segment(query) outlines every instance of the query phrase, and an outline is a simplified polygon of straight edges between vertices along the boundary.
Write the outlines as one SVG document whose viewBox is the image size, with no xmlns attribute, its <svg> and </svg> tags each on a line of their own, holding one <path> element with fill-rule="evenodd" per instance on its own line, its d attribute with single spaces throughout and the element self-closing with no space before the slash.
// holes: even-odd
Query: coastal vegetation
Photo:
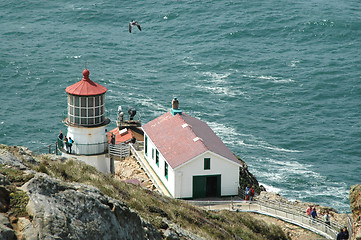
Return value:
<svg viewBox="0 0 361 240">
<path fill-rule="evenodd" d="M 10 192 L 12 205 L 11 203 L 7 212 L 14 212 L 14 216 L 23 217 L 27 216 L 25 206 L 28 200 L 25 193 L 19 190 L 15 190 L 23 184 L 33 178 L 36 173 L 42 173 L 66 183 L 77 183 L 89 185 L 97 188 L 105 195 L 122 202 L 127 206 L 134 211 L 143 219 L 155 227 L 165 239 L 164 233 L 171 228 L 173 229 L 178 228 L 180 232 L 185 231 L 192 235 L 207 239 L 290 239 L 279 227 L 254 218 L 250 215 L 246 213 L 223 211 L 216 212 L 212 211 L 207 211 L 192 205 L 183 200 L 179 200 L 163 196 L 154 191 L 144 188 L 141 186 L 123 182 L 110 175 L 100 173 L 94 168 L 76 160 L 69 160 L 52 155 L 34 155 L 20 147 L 9 147 L 1 144 L 0 150 L 7 151 L 20 160 L 22 164 L 31 169 L 33 172 L 16 167 L 3 164 L 0 168 L 0 172 L 9 182 L 7 189 L 14 188 Z"/>
</svg>

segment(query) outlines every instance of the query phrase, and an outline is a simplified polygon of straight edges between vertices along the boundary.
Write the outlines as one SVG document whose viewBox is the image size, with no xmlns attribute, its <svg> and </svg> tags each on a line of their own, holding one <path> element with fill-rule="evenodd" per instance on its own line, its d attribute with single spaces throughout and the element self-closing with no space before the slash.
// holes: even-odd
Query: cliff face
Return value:
<svg viewBox="0 0 361 240">
<path fill-rule="evenodd" d="M 352 186 L 351 185 L 349 197 L 350 203 L 350 207 L 352 212 L 353 218 L 353 239 L 361 240 L 361 184 Z"/>
<path fill-rule="evenodd" d="M 241 159 L 237 156 L 236 156 L 240 161 L 242 163 L 242 167 L 239 170 L 239 187 L 240 185 L 239 194 L 240 196 L 244 197 L 244 191 L 247 186 L 248 185 L 253 186 L 255 190 L 255 192 L 259 194 L 262 191 L 266 191 L 266 189 L 261 185 L 259 185 L 259 183 L 255 176 L 250 172 L 249 172 L 247 164 Z"/>
<path fill-rule="evenodd" d="M 75 183 L 66 183 L 42 173 L 35 172 L 26 166 L 16 157 L 8 151 L 0 148 L 0 162 L 4 174 L 0 174 L 0 213 L 0 239 L 110 239 L 162 239 L 161 234 L 151 225 L 145 222 L 134 212 L 121 202 L 105 195 L 96 188 L 88 185 Z M 24 155 L 31 161 L 36 161 L 24 151 Z"/>
<path fill-rule="evenodd" d="M 129 184 L 109 175 L 100 173 L 94 168 L 81 162 L 52 155 L 34 155 L 28 149 L 21 147 L 11 147 L 0 144 L 0 239 L 8 240 L 19 239 L 175 239 L 272 239 L 289 239 L 280 227 L 267 224 L 251 217 L 246 214 L 226 211 L 216 212 L 207 211 L 189 204 L 187 202 L 165 197 L 155 192 L 138 185 Z"/>
<path fill-rule="evenodd" d="M 23 226 L 24 231 L 23 234 L 26 239 L 31 239 L 35 237 L 41 239 L 63 239 L 68 238 L 87 239 L 91 239 L 95 236 L 99 236 L 103 239 L 161 239 L 161 235 L 142 221 L 138 215 L 121 202 L 106 196 L 97 189 L 87 185 L 72 183 L 64 183 L 52 178 L 45 174 L 37 174 L 21 188 L 29 195 L 29 202 L 27 206 L 27 211 L 32 222 L 28 221 L 24 221 Z"/>
</svg>

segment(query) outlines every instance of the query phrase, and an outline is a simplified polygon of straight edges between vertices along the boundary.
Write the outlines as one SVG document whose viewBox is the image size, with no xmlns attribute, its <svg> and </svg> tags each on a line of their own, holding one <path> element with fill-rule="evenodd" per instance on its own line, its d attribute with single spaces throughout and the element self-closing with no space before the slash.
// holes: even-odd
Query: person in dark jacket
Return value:
<svg viewBox="0 0 361 240">
<path fill-rule="evenodd" d="M 63 134 L 61 130 L 60 133 L 58 137 L 60 140 L 63 140 Z"/>
<path fill-rule="evenodd" d="M 313 223 L 314 221 L 315 220 L 317 216 L 317 212 L 315 207 L 314 207 L 311 213 L 312 221 Z"/>
<path fill-rule="evenodd" d="M 341 228 L 338 234 L 337 233 L 337 237 L 336 240 L 341 240 L 346 239 L 345 236 L 344 231 L 342 230 L 345 230 Z"/>
<path fill-rule="evenodd" d="M 344 238 L 342 239 L 348 240 L 349 238 L 349 233 L 347 227 L 344 227 L 343 231 L 344 235 Z"/>
</svg>

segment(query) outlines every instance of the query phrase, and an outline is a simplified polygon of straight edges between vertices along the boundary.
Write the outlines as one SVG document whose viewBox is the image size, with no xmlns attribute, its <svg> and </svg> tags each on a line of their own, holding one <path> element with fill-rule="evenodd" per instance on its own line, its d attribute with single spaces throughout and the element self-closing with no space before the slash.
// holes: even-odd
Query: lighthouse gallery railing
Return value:
<svg viewBox="0 0 361 240">
<path fill-rule="evenodd" d="M 91 144 L 79 144 L 75 142 L 74 141 L 71 148 L 72 150 L 70 154 L 79 155 L 93 155 L 107 153 L 108 149 L 108 142 L 97 143 Z M 67 152 L 67 149 L 65 145 L 64 141 L 58 138 L 57 141 L 57 146 L 59 151 L 63 152 Z"/>
</svg>

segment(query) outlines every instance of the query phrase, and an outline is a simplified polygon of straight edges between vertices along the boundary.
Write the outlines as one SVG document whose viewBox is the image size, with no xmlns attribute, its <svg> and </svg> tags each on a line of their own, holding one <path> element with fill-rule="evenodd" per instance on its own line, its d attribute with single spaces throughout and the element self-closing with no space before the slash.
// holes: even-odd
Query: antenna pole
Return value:
<svg viewBox="0 0 361 240">
<path fill-rule="evenodd" d="M 85 69 L 87 69 L 87 57 L 85 57 Z"/>
</svg>

